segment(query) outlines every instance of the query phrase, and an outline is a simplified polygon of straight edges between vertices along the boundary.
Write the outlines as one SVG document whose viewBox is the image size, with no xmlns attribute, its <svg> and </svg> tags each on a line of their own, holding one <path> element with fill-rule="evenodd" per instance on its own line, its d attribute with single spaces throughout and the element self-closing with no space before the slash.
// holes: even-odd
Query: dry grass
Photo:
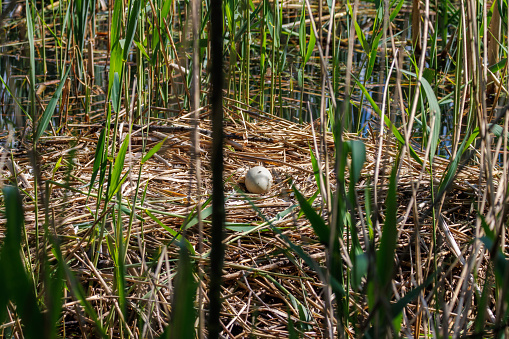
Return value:
<svg viewBox="0 0 509 339">
<path fill-rule="evenodd" d="M 267 224 L 267 219 L 294 243 L 302 247 L 320 266 L 325 264 L 324 247 L 319 243 L 308 221 L 299 215 L 298 207 L 283 216 L 277 214 L 297 204 L 291 189 L 291 182 L 306 196 L 311 196 L 317 190 L 308 148 L 314 139 L 310 125 L 299 125 L 246 108 L 227 100 L 225 126 L 225 188 L 227 219 L 227 231 L 223 289 L 224 309 L 221 318 L 225 335 L 230 338 L 253 336 L 271 338 L 288 336 L 288 313 L 303 337 L 322 337 L 325 328 L 324 317 L 323 284 L 313 269 L 307 266 Z M 209 164 L 210 128 L 205 109 L 202 114 L 200 139 L 202 167 L 201 198 L 191 194 L 198 184 L 191 172 L 190 145 L 191 122 L 183 116 L 170 121 L 160 120 L 149 129 L 148 148 L 167 137 L 164 148 L 142 167 L 140 197 L 146 188 L 145 200 L 136 207 L 136 215 L 130 235 L 125 228 L 124 237 L 128 237 L 127 268 L 128 316 L 125 320 L 136 336 L 153 336 L 162 331 L 168 322 L 172 300 L 173 282 L 178 256 L 178 246 L 173 236 L 145 213 L 147 209 L 166 226 L 178 232 L 198 201 L 203 204 L 211 192 Z M 437 244 L 432 241 L 430 178 L 415 161 L 408 157 L 402 160 L 398 184 L 399 233 L 396 259 L 398 263 L 392 291 L 401 297 L 434 271 L 433 262 L 437 262 L 440 273 L 435 287 L 445 303 L 450 303 L 458 286 L 464 278 L 458 251 L 468 251 L 474 236 L 475 208 L 479 171 L 475 164 L 465 167 L 447 194 L 442 210 L 450 235 L 442 228 L 438 228 Z M 60 239 L 64 255 L 85 288 L 89 300 L 103 320 L 110 316 L 119 317 L 115 310 L 114 264 L 105 240 L 97 267 L 90 261 L 90 225 L 95 225 L 96 199 L 87 195 L 100 125 L 79 127 L 74 125 L 75 136 L 42 138 L 39 159 L 41 177 L 64 184 L 68 180 L 74 192 L 52 184 L 50 203 L 51 225 Z M 24 204 L 30 255 L 33 265 L 44 249 L 35 247 L 35 222 L 32 171 L 26 147 L 21 144 L 12 154 L 17 174 L 18 184 L 26 192 Z M 243 178 L 247 168 L 261 163 L 272 171 L 275 183 L 269 194 L 263 196 L 246 194 Z M 132 147 L 126 158 L 126 168 L 132 165 L 131 178 L 124 183 L 122 191 L 125 204 L 133 198 L 141 155 L 141 140 L 134 125 L 132 136 Z M 75 300 L 68 295 L 64 302 L 63 333 L 76 334 L 91 325 Z M 357 190 L 363 202 L 364 187 L 372 180 L 377 146 L 370 141 L 375 137 L 366 139 L 367 161 Z M 367 304 L 364 295 L 350 290 L 352 316 L 367 326 Z M 201 288 L 207 289 L 208 219 L 204 219 L 203 258 L 197 253 L 193 258 L 204 270 Z M 405 310 L 404 331 L 414 332 L 415 323 L 422 317 L 423 308 L 412 302 Z M 383 148 L 382 171 L 389 172 L 397 151 L 393 142 L 388 140 Z M 187 229 L 186 237 L 196 250 L 200 249 L 198 227 L 194 225 Z M 14 181 L 11 162 L 4 160 L 4 183 Z M 104 239 L 115 238 L 111 220 L 106 220 Z M 443 173 L 448 163 L 446 159 L 436 158 L 435 171 Z M 71 143 L 74 147 L 72 172 L 66 180 Z M 137 333 L 140 319 L 149 324 L 145 333 Z M 443 308 L 433 299 L 427 298 L 428 308 Z M 378 188 L 383 198 L 386 181 L 382 175 Z M 487 268 L 480 264 L 478 276 L 485 276 Z M 39 213 L 39 228 L 44 224 L 44 213 Z M 361 328 L 344 329 L 353 336 Z M 333 139 L 330 134 L 327 138 L 332 155 Z M 423 297 L 436 295 L 429 287 Z M 62 157 L 62 165 L 54 172 L 56 162 Z M 129 214 L 123 214 L 123 224 L 128 224 Z M 121 139 L 128 131 L 125 126 L 119 133 Z M 201 307 L 207 310 L 207 301 L 203 300 Z M 330 172 L 330 180 L 334 183 L 335 173 Z M 416 209 L 406 209 L 414 203 L 414 197 Z M 318 209 L 320 204 L 319 198 L 314 202 Z M 420 187 L 413 194 L 417 181 Z M 374 230 L 377 240 L 380 230 Z M 114 337 L 119 329 L 112 329 Z M 303 322 L 303 309 L 307 313 Z"/>
</svg>

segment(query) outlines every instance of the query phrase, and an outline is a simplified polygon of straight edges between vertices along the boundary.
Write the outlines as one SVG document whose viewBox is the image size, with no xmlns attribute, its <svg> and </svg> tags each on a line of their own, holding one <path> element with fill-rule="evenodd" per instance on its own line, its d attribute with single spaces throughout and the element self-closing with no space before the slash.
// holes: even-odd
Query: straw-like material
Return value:
<svg viewBox="0 0 509 339">
<path fill-rule="evenodd" d="M 303 337 L 322 337 L 325 328 L 323 286 L 314 270 L 305 263 L 271 227 L 277 227 L 291 242 L 302 247 L 320 266 L 325 264 L 325 249 L 318 241 L 308 221 L 300 215 L 291 187 L 292 182 L 307 198 L 317 191 L 309 150 L 313 145 L 312 125 L 299 125 L 246 108 L 228 100 L 225 109 L 225 189 L 227 220 L 222 322 L 225 334 L 228 338 L 253 336 L 264 338 L 288 337 L 288 314 Z M 202 196 L 196 197 L 196 178 L 191 174 L 190 137 L 192 122 L 185 116 L 169 121 L 158 121 L 150 127 L 148 150 L 166 137 L 165 146 L 151 159 L 143 165 L 135 218 L 131 232 L 127 257 L 128 317 L 126 321 L 137 337 L 142 335 L 135 329 L 140 316 L 151 325 L 148 331 L 153 335 L 161 331 L 168 322 L 178 255 L 177 243 L 168 231 L 147 215 L 147 210 L 168 228 L 178 232 L 198 201 L 203 205 L 211 193 L 209 162 L 218 160 L 210 158 L 210 125 L 204 110 L 200 124 Z M 96 146 L 101 124 L 81 128 L 77 125 L 72 129 L 81 131 L 78 138 L 42 137 L 38 159 L 41 178 L 65 184 L 67 179 L 76 191 L 70 191 L 54 184 L 50 185 L 50 229 L 59 234 L 64 255 L 87 290 L 89 300 L 103 318 L 115 309 L 113 262 L 104 241 L 98 266 L 94 267 L 88 255 L 91 225 L 96 226 L 94 216 L 103 212 L 103 206 L 96 214 L 96 198 L 87 196 Z M 402 159 L 398 182 L 399 215 L 398 262 L 394 288 L 400 297 L 416 286 L 415 267 L 416 221 L 419 222 L 421 260 L 426 277 L 433 269 L 428 259 L 436 252 L 449 277 L 441 292 L 447 300 L 451 298 L 461 274 L 461 262 L 458 258 L 472 239 L 475 200 L 479 183 L 479 170 L 474 166 L 464 167 L 447 194 L 442 212 L 450 234 L 437 227 L 439 241 L 437 251 L 433 252 L 432 241 L 430 176 L 414 160 L 407 156 Z M 14 168 L 17 175 L 18 184 L 26 193 L 24 200 L 26 223 L 32 260 L 40 255 L 41 248 L 35 248 L 35 228 L 33 173 L 26 150 L 22 147 L 13 151 L 14 163 L 5 158 L 4 184 L 14 180 Z M 133 198 L 142 154 L 140 126 L 133 126 L 131 147 L 126 158 L 124 173 L 131 167 L 131 171 L 121 190 L 128 211 Z M 269 195 L 253 195 L 246 193 L 243 178 L 248 168 L 260 164 L 267 167 L 275 179 Z M 365 140 L 367 159 L 358 187 L 359 201 L 364 204 L 364 187 L 372 187 L 377 147 L 371 136 Z M 398 150 L 394 142 L 387 141 L 382 154 L 382 174 L 379 180 L 381 219 L 384 212 L 383 198 L 388 176 Z M 68 296 L 65 302 L 63 320 L 69 330 L 75 327 L 78 320 L 87 316 L 78 311 L 77 302 Z M 208 236 L 210 217 L 204 220 L 204 251 L 200 266 L 204 271 L 203 289 L 207 288 L 207 272 Z M 366 300 L 358 300 L 355 291 L 351 291 L 350 298 L 360 319 L 368 319 Z M 449 163 L 446 159 L 434 158 L 435 190 Z M 199 236 L 197 224 L 192 222 L 185 235 L 197 252 Z M 418 216 L 404 214 L 412 198 L 412 188 L 418 179 L 420 184 L 415 194 Z M 416 304 L 412 303 L 407 309 L 408 324 L 414 324 Z M 115 237 L 111 219 L 105 225 L 106 238 Z M 127 133 L 129 128 L 125 124 L 118 132 L 118 146 Z M 328 147 L 332 162 L 333 136 L 327 135 Z M 45 216 L 40 211 L 38 220 L 41 234 Z M 329 177 L 335 192 L 335 173 L 330 169 Z M 126 212 L 122 217 L 123 225 L 128 225 L 129 216 Z M 72 172 L 67 174 L 70 157 L 74 163 Z M 321 201 L 319 195 L 314 204 L 319 211 Z M 61 166 L 54 172 L 56 162 L 62 158 Z M 345 329 L 353 337 L 356 329 Z M 201 212 L 207 216 L 208 204 Z M 198 252 L 193 258 L 196 262 L 200 261 Z M 4 237 L 3 219 L 0 236 Z M 140 200 L 146 188 L 144 202 Z M 207 308 L 206 296 L 202 307 Z M 349 140 L 356 136 L 344 135 Z M 97 183 L 91 193 L 96 193 Z"/>
</svg>

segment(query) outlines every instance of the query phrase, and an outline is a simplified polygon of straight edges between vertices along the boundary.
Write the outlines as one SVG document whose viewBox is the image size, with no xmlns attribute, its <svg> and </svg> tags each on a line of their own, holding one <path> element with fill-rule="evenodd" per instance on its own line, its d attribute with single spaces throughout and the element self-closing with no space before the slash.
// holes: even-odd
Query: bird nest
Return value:
<svg viewBox="0 0 509 339">
<path fill-rule="evenodd" d="M 197 264 L 196 277 L 203 277 L 201 288 L 207 293 L 210 228 L 211 161 L 223 161 L 226 220 L 225 254 L 221 320 L 225 337 L 288 337 L 291 321 L 302 337 L 322 337 L 327 325 L 324 285 L 313 267 L 309 267 L 289 246 L 290 242 L 304 251 L 320 266 L 325 266 L 325 248 L 318 240 L 308 220 L 301 214 L 292 189 L 293 184 L 305 197 L 310 197 L 318 190 L 313 169 L 310 148 L 314 150 L 320 136 L 315 125 L 294 123 L 227 100 L 224 126 L 225 136 L 224 159 L 211 159 L 211 125 L 206 111 L 202 112 L 199 126 L 200 164 L 192 156 L 192 119 L 185 115 L 170 120 L 156 119 L 150 127 L 124 124 L 111 125 L 110 141 L 116 135 L 117 150 L 132 127 L 123 173 L 128 175 L 119 191 L 125 210 L 120 220 L 127 247 L 126 266 L 127 316 L 124 320 L 134 336 L 154 336 L 162 331 L 169 321 L 179 249 L 176 234 L 182 231 L 193 249 L 192 260 Z M 64 257 L 86 290 L 88 300 L 103 318 L 115 310 L 114 261 L 110 252 L 118 220 L 113 220 L 110 207 L 118 204 L 97 199 L 99 175 L 89 192 L 97 144 L 103 124 L 85 125 L 68 125 L 72 132 L 67 136 L 41 138 L 37 156 L 30 156 L 29 145 L 11 149 L 12 159 L 4 157 L 3 181 L 16 184 L 23 189 L 27 239 L 26 257 L 36 261 L 46 249 L 36 247 L 36 235 L 42 238 L 44 221 L 50 219 L 50 228 L 59 238 Z M 428 172 L 410 156 L 401 158 L 398 180 L 398 244 L 396 258 L 399 264 L 394 280 L 397 293 L 401 296 L 415 285 L 415 262 L 421 263 L 427 277 L 433 269 L 429 264 L 432 248 L 433 225 L 429 210 L 433 202 L 430 189 L 437 186 L 440 176 L 433 181 Z M 474 232 L 475 211 L 472 207 L 479 182 L 479 169 L 475 166 L 465 166 L 448 190 L 442 210 L 449 234 L 440 227 L 438 234 L 438 260 L 452 270 L 452 277 L 444 287 L 444 299 L 450 299 L 458 283 L 461 267 L 456 259 L 469 244 Z M 373 187 L 378 193 L 378 216 L 381 226 L 384 218 L 384 199 L 389 174 L 399 150 L 396 142 L 389 137 L 384 138 L 380 154 L 378 136 L 371 135 L 364 140 L 367 159 L 356 187 L 360 212 L 365 210 L 365 187 Z M 274 181 L 270 192 L 264 195 L 248 194 L 242 181 L 246 171 L 255 165 L 263 165 L 271 171 Z M 71 332 L 92 325 L 71 295 L 64 299 L 62 324 Z M 49 219 L 35 203 L 34 174 L 44 182 L 50 179 L 52 183 L 38 191 L 49 197 Z M 334 138 L 328 133 L 324 138 L 330 165 L 322 168 L 334 193 L 336 175 L 333 164 Z M 367 301 L 356 297 L 356 291 L 350 291 L 352 311 L 363 323 L 367 318 Z M 144 142 L 148 151 L 163 140 L 164 146 L 142 165 Z M 435 157 L 434 173 L 445 173 L 449 160 Z M 319 194 L 313 204 L 327 221 L 324 202 Z M 407 309 L 408 325 L 419 315 L 413 303 Z M 202 227 L 197 221 L 195 208 L 201 206 Z M 206 311 L 208 306 L 205 296 L 197 307 Z M 379 171 L 378 182 L 373 186 L 375 168 Z M 420 259 L 415 257 L 415 246 L 420 248 Z M 3 238 L 5 222 L 3 218 L 0 233 Z M 138 326 L 139 318 L 150 327 Z M 355 139 L 354 135 L 345 134 L 344 139 Z M 352 334 L 362 329 L 344 329 Z M 379 229 L 375 229 L 375 238 L 379 239 Z M 132 220 L 130 212 L 134 205 L 135 211 Z M 358 214 L 352 218 L 358 224 Z M 344 244 L 349 244 L 345 233 Z M 96 253 L 99 260 L 93 264 Z"/>
</svg>

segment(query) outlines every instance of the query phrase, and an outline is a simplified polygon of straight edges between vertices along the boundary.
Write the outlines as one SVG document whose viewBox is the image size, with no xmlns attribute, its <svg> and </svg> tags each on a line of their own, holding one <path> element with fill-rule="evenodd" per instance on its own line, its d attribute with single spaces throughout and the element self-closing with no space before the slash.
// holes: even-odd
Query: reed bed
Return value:
<svg viewBox="0 0 509 339">
<path fill-rule="evenodd" d="M 225 124 L 226 145 L 225 162 L 226 230 L 223 296 L 224 304 L 221 320 L 225 334 L 232 337 L 288 337 L 290 322 L 300 337 L 322 337 L 325 330 L 323 292 L 324 285 L 314 270 L 288 249 L 288 241 L 302 248 L 319 265 L 325 265 L 325 250 L 307 219 L 302 216 L 291 187 L 292 183 L 308 198 L 317 191 L 309 148 L 316 137 L 311 124 L 303 125 L 293 123 L 232 101 L 227 101 Z M 195 250 L 200 246 L 195 210 L 197 201 L 201 201 L 204 215 L 208 209 L 204 203 L 211 191 L 210 172 L 210 124 L 205 107 L 200 125 L 200 145 L 202 149 L 202 197 L 190 196 L 189 192 L 197 183 L 191 175 L 190 134 L 193 128 L 185 116 L 167 121 L 161 120 L 148 128 L 148 149 L 165 139 L 164 146 L 142 167 L 138 194 L 144 196 L 143 203 L 135 207 L 135 218 L 130 229 L 123 228 L 123 237 L 129 241 L 126 262 L 127 311 L 125 317 L 126 326 L 140 332 L 139 319 L 149 325 L 146 333 L 132 333 L 136 336 L 152 336 L 163 330 L 168 323 L 180 249 L 174 237 L 185 229 L 186 239 Z M 59 240 L 63 255 L 86 290 L 86 298 L 104 321 L 113 310 L 116 297 L 113 292 L 115 265 L 105 240 L 94 265 L 91 251 L 94 241 L 91 236 L 100 204 L 95 197 L 97 186 L 88 194 L 87 185 L 91 180 L 95 153 L 102 125 L 78 127 L 79 136 L 41 139 L 41 179 L 52 181 L 49 206 L 52 230 Z M 421 260 L 424 269 L 430 269 L 433 243 L 433 225 L 429 211 L 431 206 L 430 177 L 414 159 L 402 160 L 398 184 L 398 239 L 396 255 L 398 266 L 394 283 L 395 292 L 402 295 L 414 286 L 415 260 Z M 438 260 L 442 271 L 448 274 L 438 281 L 445 301 L 452 298 L 461 278 L 460 252 L 467 250 L 475 236 L 472 224 L 475 220 L 474 203 L 478 197 L 479 171 L 475 166 L 466 166 L 456 180 L 442 208 L 449 234 L 440 232 L 437 245 Z M 36 246 L 34 187 L 31 164 L 24 146 L 11 150 L 12 158 L 4 161 L 3 181 L 8 182 L 16 181 L 25 193 L 24 203 L 28 257 L 34 260 L 45 256 L 54 261 L 52 252 Z M 74 298 L 67 296 L 62 305 L 61 333 L 71 336 L 89 328 L 93 322 L 82 313 Z M 275 183 L 269 194 L 261 196 L 247 193 L 243 181 L 246 169 L 260 163 L 272 171 Z M 367 152 L 367 160 L 356 188 L 361 202 L 375 163 L 377 145 L 368 138 L 364 140 Z M 135 138 L 137 126 L 133 126 L 132 145 L 126 156 L 126 163 L 132 166 L 131 173 L 137 173 L 141 162 L 140 144 Z M 127 204 L 135 195 L 136 185 L 126 179 L 121 189 L 126 202 L 121 224 L 128 226 L 131 206 Z M 355 306 L 352 311 L 363 325 L 368 316 L 366 300 L 353 291 L 349 296 Z M 420 175 L 420 185 L 414 196 L 420 213 L 415 218 L 405 217 L 405 209 L 412 200 L 412 186 Z M 406 306 L 408 332 L 419 315 L 419 309 L 414 302 Z M 396 142 L 388 140 L 383 155 L 388 167 L 397 153 Z M 66 166 L 56 167 L 57 162 L 68 157 L 70 143 L 74 145 L 73 168 L 70 174 Z M 202 255 L 196 252 L 191 258 L 205 266 L 210 248 L 205 241 Z M 104 238 L 115 238 L 112 219 L 105 221 Z M 442 171 L 449 165 L 447 160 L 438 157 L 434 165 L 437 171 Z M 423 250 L 419 259 L 413 253 L 417 237 Z M 205 217 L 202 238 L 208 239 L 209 219 Z M 344 331 L 354 338 L 359 329 L 344 327 Z M 333 137 L 331 133 L 327 137 L 330 153 L 334 148 Z M 207 273 L 203 272 L 202 288 L 207 291 Z M 489 267 L 481 266 L 478 275 L 485 276 Z M 126 127 L 118 131 L 120 146 Z M 39 215 L 38 226 L 44 223 L 45 215 Z M 319 198 L 313 203 L 319 211 L 321 203 Z M 330 172 L 330 181 L 334 183 L 336 173 Z M 5 233 L 5 226 L 0 226 L 1 239 Z M 352 134 L 344 134 L 347 139 L 358 138 Z M 282 234 L 275 233 L 271 227 L 277 227 Z M 424 293 L 434 294 L 431 288 Z M 200 307 L 207 308 L 207 300 Z M 379 229 L 374 236 L 379 238 Z"/>
<path fill-rule="evenodd" d="M 507 76 L 507 14 L 500 0 L 491 4 L 474 2 L 384 1 L 368 2 L 302 1 L 86 1 L 10 2 L 0 8 L 0 76 L 2 212 L 0 219 L 0 336 L 22 338 L 86 337 L 143 338 L 244 338 L 423 337 L 503 336 L 509 334 L 509 271 L 506 240 L 508 163 Z M 247 194 L 243 176 L 250 167 L 261 164 L 270 170 L 275 182 L 267 195 Z"/>
</svg>

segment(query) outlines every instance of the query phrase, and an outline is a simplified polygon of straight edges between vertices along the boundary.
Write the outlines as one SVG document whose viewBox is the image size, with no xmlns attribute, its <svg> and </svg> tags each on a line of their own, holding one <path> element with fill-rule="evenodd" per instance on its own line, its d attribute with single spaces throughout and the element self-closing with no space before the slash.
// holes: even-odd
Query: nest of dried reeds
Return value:
<svg viewBox="0 0 509 339">
<path fill-rule="evenodd" d="M 288 245 L 274 227 L 309 254 L 320 265 L 325 265 L 326 250 L 318 240 L 308 220 L 300 214 L 292 189 L 292 185 L 309 198 L 317 189 L 310 153 L 319 132 L 310 124 L 302 125 L 265 114 L 229 101 L 225 108 L 225 140 L 224 175 L 227 221 L 226 227 L 222 325 L 226 337 L 287 337 L 291 320 L 302 337 L 322 337 L 327 325 L 325 321 L 324 282 Z M 210 216 L 206 213 L 211 189 L 210 154 L 210 124 L 205 110 L 199 125 L 201 182 L 196 181 L 196 168 L 191 156 L 192 120 L 185 115 L 167 122 L 160 120 L 149 128 L 147 150 L 166 138 L 165 146 L 139 170 L 142 153 L 141 126 L 133 126 L 125 171 L 130 167 L 130 173 L 121 190 L 125 202 L 132 202 L 140 173 L 139 194 L 132 228 L 123 228 L 128 245 L 126 260 L 127 269 L 128 317 L 124 320 L 134 336 L 151 337 L 161 332 L 170 319 L 174 278 L 179 251 L 175 236 L 167 228 L 179 233 L 186 224 L 185 235 L 197 253 L 191 258 L 197 263 L 196 277 L 204 277 L 200 286 L 207 292 L 207 262 Z M 22 146 L 12 150 L 13 160 L 5 159 L 4 183 L 13 182 L 23 189 L 28 249 L 33 266 L 46 249 L 35 247 L 37 233 L 42 238 L 45 213 L 35 215 L 33 175 L 38 174 L 43 182 L 50 179 L 63 185 L 50 184 L 49 198 L 50 228 L 59 238 L 64 256 L 86 290 L 88 299 L 103 320 L 116 311 L 115 302 L 114 261 L 107 245 L 115 236 L 112 219 L 104 223 L 104 240 L 98 263 L 91 263 L 92 230 L 98 226 L 97 220 L 104 208 L 88 191 L 99 132 L 104 126 L 100 124 L 86 127 L 72 126 L 74 135 L 42 138 L 35 171 L 29 154 Z M 396 259 L 398 263 L 394 287 L 395 295 L 403 295 L 433 271 L 429 258 L 437 254 L 444 266 L 441 271 L 450 276 L 440 288 L 445 299 L 451 299 L 461 279 L 461 252 L 467 248 L 473 236 L 475 213 L 473 206 L 479 183 L 479 170 L 474 166 L 465 166 L 445 196 L 442 212 L 449 234 L 441 227 L 431 224 L 432 186 L 437 187 L 440 176 L 433 183 L 428 172 L 408 156 L 401 160 L 398 183 L 399 233 Z M 372 136 L 365 139 L 367 158 L 362 177 L 357 186 L 360 206 L 364 204 L 364 188 L 368 186 L 378 190 L 380 225 L 383 224 L 384 194 L 390 171 L 399 146 L 389 138 L 384 139 L 382 153 L 378 155 L 378 138 Z M 253 195 L 246 192 L 243 179 L 247 169 L 260 163 L 271 170 L 275 183 L 267 195 Z M 71 333 L 93 325 L 70 294 L 65 300 L 62 327 Z M 365 322 L 368 317 L 366 300 L 358 299 L 355 291 L 349 292 L 356 309 L 351 314 Z M 421 315 L 415 302 L 406 309 L 407 324 L 414 327 Z M 201 233 L 197 223 L 189 222 L 198 202 L 203 208 L 203 229 Z M 444 172 L 448 164 L 447 159 L 435 158 L 435 173 Z M 379 186 L 372 185 L 376 159 L 380 159 Z M 332 135 L 326 135 L 329 157 L 333 157 L 334 141 Z M 117 129 L 118 145 L 129 131 L 126 125 Z M 123 213 L 122 224 L 129 225 L 130 213 Z M 335 185 L 335 172 L 329 170 L 330 185 Z M 361 329 L 345 328 L 352 336 Z M 207 310 L 206 297 L 198 307 Z M 319 197 L 314 204 L 318 211 L 322 203 Z M 439 235 L 437 243 L 433 244 L 433 231 Z M 138 327 L 140 319 L 148 325 Z M 378 240 L 380 229 L 374 231 Z M 5 233 L 0 225 L 0 237 Z"/>
</svg>

